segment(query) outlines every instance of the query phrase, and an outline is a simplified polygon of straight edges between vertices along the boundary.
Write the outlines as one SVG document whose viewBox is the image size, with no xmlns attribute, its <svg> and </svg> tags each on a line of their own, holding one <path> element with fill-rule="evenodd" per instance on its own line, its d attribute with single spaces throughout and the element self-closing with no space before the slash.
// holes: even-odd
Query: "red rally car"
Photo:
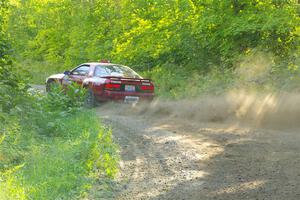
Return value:
<svg viewBox="0 0 300 200">
<path fill-rule="evenodd" d="M 122 101 L 130 103 L 134 103 L 140 100 L 149 100 L 151 101 L 154 97 L 154 87 L 153 82 L 149 79 L 144 79 L 132 69 L 126 66 L 116 64 L 100 62 L 94 62 L 90 63 L 85 63 L 78 66 L 70 71 L 66 71 L 62 74 L 56 74 L 51 76 L 47 78 L 46 83 L 46 90 L 50 91 L 52 84 L 60 84 L 64 86 L 69 84 L 73 82 L 76 82 L 89 90 L 88 91 L 86 102 L 90 106 L 94 105 L 98 101 Z"/>
</svg>

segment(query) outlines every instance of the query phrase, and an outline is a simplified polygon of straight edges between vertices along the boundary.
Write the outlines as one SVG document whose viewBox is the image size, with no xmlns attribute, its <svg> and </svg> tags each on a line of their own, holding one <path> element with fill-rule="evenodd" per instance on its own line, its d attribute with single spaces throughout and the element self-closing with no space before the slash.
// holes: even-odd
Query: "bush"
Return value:
<svg viewBox="0 0 300 200">
<path fill-rule="evenodd" d="M 0 199 L 71 199 L 84 197 L 96 179 L 103 177 L 113 178 L 117 171 L 118 156 L 117 147 L 113 142 L 110 130 L 102 126 L 93 110 L 87 110 L 81 107 L 84 94 L 78 87 L 72 86 L 65 93 L 58 89 L 44 96 L 41 94 L 33 92 L 27 95 L 26 101 L 11 111 L 10 115 L 2 115 L 7 119 L 4 125 L 1 129 L 0 140 L 0 185 L 1 189 L 0 194 Z"/>
</svg>

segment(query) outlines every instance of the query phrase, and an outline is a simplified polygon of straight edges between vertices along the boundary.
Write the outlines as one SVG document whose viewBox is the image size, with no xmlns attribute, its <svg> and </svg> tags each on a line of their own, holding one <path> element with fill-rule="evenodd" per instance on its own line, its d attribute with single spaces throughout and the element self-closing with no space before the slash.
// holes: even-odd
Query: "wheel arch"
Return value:
<svg viewBox="0 0 300 200">
<path fill-rule="evenodd" d="M 60 82 L 56 79 L 52 78 L 48 78 L 46 81 L 46 92 L 49 92 L 50 90 L 50 84 L 54 82 L 58 83 Z"/>
</svg>

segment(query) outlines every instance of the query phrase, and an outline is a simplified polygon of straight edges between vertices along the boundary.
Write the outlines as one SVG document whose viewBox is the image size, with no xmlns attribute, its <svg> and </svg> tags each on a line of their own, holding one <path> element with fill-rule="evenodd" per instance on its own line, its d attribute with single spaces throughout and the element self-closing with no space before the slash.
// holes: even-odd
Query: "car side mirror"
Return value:
<svg viewBox="0 0 300 200">
<path fill-rule="evenodd" d="M 62 74 L 69 75 L 72 73 L 70 71 L 64 71 L 64 73 Z"/>
</svg>

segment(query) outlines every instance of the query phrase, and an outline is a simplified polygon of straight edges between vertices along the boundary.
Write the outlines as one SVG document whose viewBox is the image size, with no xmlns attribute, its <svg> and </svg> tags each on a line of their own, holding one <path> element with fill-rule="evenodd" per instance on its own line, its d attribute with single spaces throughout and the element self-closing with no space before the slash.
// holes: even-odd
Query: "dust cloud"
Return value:
<svg viewBox="0 0 300 200">
<path fill-rule="evenodd" d="M 150 116 L 160 119 L 171 118 L 177 120 L 187 120 L 196 123 L 216 122 L 219 123 L 239 123 L 243 125 L 247 125 L 259 128 L 281 129 L 285 129 L 299 130 L 300 126 L 300 93 L 290 93 L 278 90 L 279 89 L 257 88 L 269 81 L 271 71 L 274 66 L 274 60 L 272 55 L 270 54 L 257 51 L 253 51 L 236 63 L 235 77 L 239 77 L 232 88 L 220 95 L 207 95 L 196 98 L 192 98 L 180 100 L 168 100 L 158 98 L 151 102 L 140 103 L 133 108 L 126 108 L 123 106 L 111 106 L 115 109 L 119 109 L 122 112 Z M 276 92 L 261 92 L 263 91 L 278 91 Z"/>
<path fill-rule="evenodd" d="M 219 122 L 230 123 L 235 122 L 263 128 L 280 129 L 296 129 L 300 128 L 300 94 L 283 93 L 271 94 L 264 94 L 252 92 L 247 92 L 245 89 L 240 91 L 232 91 L 226 94 L 217 96 L 205 96 L 193 99 L 180 100 L 176 101 L 169 101 L 157 99 L 150 104 L 144 103 L 138 105 L 131 110 L 125 112 L 134 112 L 142 115 L 145 114 L 154 116 L 156 118 L 164 118 L 168 117 L 180 120 L 181 119 L 197 122 Z"/>
</svg>

